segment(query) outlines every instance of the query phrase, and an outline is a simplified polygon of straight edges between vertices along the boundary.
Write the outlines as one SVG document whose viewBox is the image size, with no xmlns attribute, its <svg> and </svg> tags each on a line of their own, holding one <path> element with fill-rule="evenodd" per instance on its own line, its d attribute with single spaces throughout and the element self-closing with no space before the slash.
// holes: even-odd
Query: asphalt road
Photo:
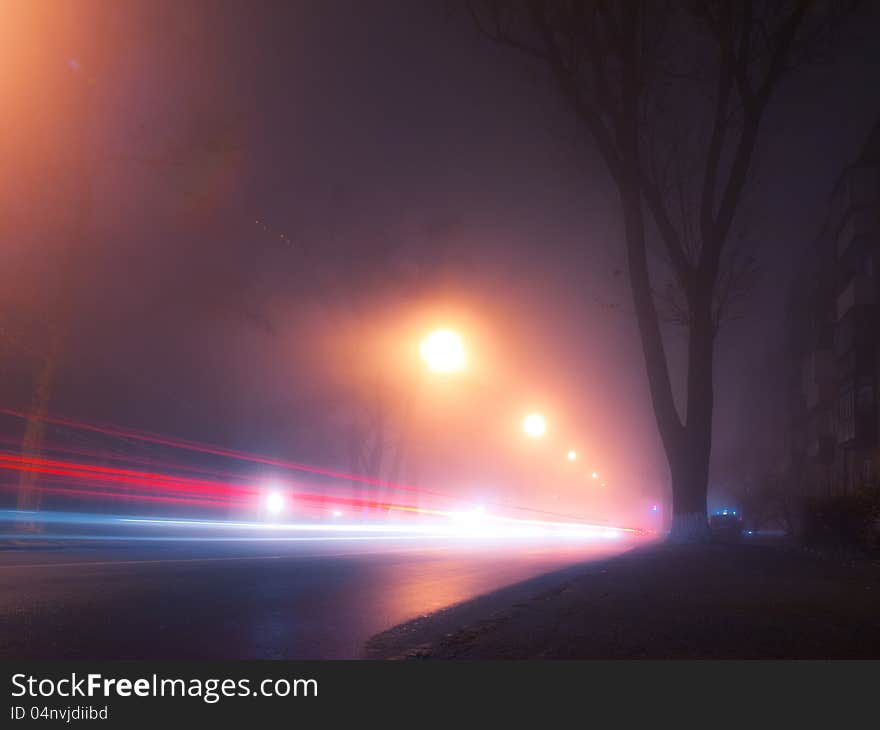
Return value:
<svg viewBox="0 0 880 730">
<path fill-rule="evenodd" d="M 579 573 L 537 596 L 508 602 L 506 607 L 481 607 L 482 598 L 444 612 L 442 626 L 428 620 L 411 622 L 372 638 L 366 653 L 370 658 L 563 660 L 628 659 L 874 659 L 880 658 L 880 562 L 851 555 L 744 541 L 740 544 L 656 545 L 580 568 Z"/>
<path fill-rule="evenodd" d="M 0 657 L 7 659 L 267 659 L 355 658 L 370 636 L 405 621 L 511 584 L 530 581 L 506 593 L 506 602 L 519 591 L 527 598 L 584 562 L 625 550 L 625 544 L 570 545 L 529 543 L 463 545 L 457 542 L 337 540 L 327 541 L 180 543 L 176 542 L 52 545 L 0 550 Z"/>
</svg>

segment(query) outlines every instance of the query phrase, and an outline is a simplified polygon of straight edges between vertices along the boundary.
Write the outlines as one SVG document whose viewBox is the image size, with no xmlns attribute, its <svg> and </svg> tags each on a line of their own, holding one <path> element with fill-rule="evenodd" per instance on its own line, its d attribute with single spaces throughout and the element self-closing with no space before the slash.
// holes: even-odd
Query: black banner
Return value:
<svg viewBox="0 0 880 730">
<path fill-rule="evenodd" d="M 740 717 L 746 725 L 766 726 L 773 715 L 788 728 L 801 715 L 838 724 L 863 710 L 870 711 L 879 664 L 871 662 L 414 662 L 24 662 L 2 662 L 5 703 L 2 727 L 31 727 L 43 723 L 75 725 L 86 722 L 108 727 L 240 725 L 278 721 L 339 726 L 358 723 L 411 727 L 441 721 L 470 728 L 489 712 L 490 726 L 533 718 L 541 727 L 550 721 L 583 724 L 611 722 L 615 727 L 646 723 L 664 725 L 667 719 L 687 719 L 710 725 Z"/>
</svg>

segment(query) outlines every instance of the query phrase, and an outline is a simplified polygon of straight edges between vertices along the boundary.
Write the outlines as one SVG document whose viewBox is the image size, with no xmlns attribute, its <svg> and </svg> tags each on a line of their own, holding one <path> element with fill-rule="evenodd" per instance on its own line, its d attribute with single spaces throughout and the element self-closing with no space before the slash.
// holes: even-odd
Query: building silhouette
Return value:
<svg viewBox="0 0 880 730">
<path fill-rule="evenodd" d="M 827 216 L 818 236 L 801 261 L 788 295 L 786 318 L 787 351 L 789 356 L 789 445 L 792 465 L 807 496 L 846 494 L 879 484 L 880 460 L 877 395 L 880 372 L 880 320 L 878 316 L 880 249 L 880 122 L 872 130 L 858 158 L 841 172 L 832 190 Z"/>
</svg>

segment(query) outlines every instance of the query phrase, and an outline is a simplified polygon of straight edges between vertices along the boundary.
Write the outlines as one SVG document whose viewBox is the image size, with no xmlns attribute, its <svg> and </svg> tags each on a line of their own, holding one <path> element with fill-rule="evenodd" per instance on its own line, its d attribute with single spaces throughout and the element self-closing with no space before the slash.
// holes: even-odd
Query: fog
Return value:
<svg viewBox="0 0 880 730">
<path fill-rule="evenodd" d="M 44 8 L 20 3 L 0 45 L 3 104 L 0 271 L 5 407 L 28 409 L 33 381 L 56 328 L 63 331 L 51 412 L 365 474 L 459 496 L 468 503 L 513 505 L 604 519 L 632 519 L 649 504 L 667 499 L 669 477 L 653 419 L 626 279 L 617 198 L 596 155 L 537 70 L 479 39 L 461 14 L 431 5 L 316 3 L 246 8 L 238 3 L 91 3 Z M 833 118 L 807 90 L 823 86 L 839 96 L 856 93 L 845 85 L 832 91 L 829 71 L 820 67 L 793 86 L 768 128 L 770 148 L 744 228 L 760 247 L 762 281 L 741 323 L 732 323 L 719 344 L 715 454 L 738 448 L 754 414 L 742 405 L 746 378 L 778 340 L 782 293 L 794 250 L 813 236 L 834 173 L 852 156 L 880 106 L 863 89 L 864 108 Z M 419 339 L 437 326 L 459 331 L 468 349 L 468 367 L 455 377 L 430 377 L 418 358 Z M 537 442 L 523 438 L 520 420 L 534 410 L 547 417 L 548 435 Z M 839 138 L 818 148 L 814 141 L 831 123 L 842 125 Z M 667 346 L 674 364 L 682 343 L 671 326 Z M 4 421 L 4 435 L 20 434 L 21 422 Z M 378 461 L 366 453 L 381 439 Z"/>
</svg>

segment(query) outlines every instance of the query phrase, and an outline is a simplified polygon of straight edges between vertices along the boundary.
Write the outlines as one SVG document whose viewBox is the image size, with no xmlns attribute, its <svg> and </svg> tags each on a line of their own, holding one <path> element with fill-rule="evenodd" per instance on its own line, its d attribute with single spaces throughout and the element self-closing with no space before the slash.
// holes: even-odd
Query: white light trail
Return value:
<svg viewBox="0 0 880 730">
<path fill-rule="evenodd" d="M 430 519 L 417 519 L 403 524 L 390 522 L 356 523 L 324 522 L 268 522 L 154 518 L 146 517 L 94 515 L 71 513 L 26 513 L 27 520 L 64 524 L 99 525 L 108 528 L 147 528 L 153 533 L 149 538 L 189 540 L 277 540 L 408 539 L 424 538 L 458 540 L 501 540 L 536 539 L 599 540 L 616 539 L 641 533 L 637 529 L 594 524 L 523 519 L 488 514 L 481 506 L 464 511 L 454 512 L 432 511 Z M 0 522 L 22 519 L 25 514 L 14 510 L 0 510 Z M 127 535 L 104 535 L 92 534 L 83 536 L 90 539 L 128 539 Z M 156 535 L 155 530 L 164 528 L 172 532 L 166 535 Z M 43 538 L 53 538 L 52 533 L 44 533 Z M 142 535 L 131 535 L 131 539 L 139 539 Z"/>
</svg>

